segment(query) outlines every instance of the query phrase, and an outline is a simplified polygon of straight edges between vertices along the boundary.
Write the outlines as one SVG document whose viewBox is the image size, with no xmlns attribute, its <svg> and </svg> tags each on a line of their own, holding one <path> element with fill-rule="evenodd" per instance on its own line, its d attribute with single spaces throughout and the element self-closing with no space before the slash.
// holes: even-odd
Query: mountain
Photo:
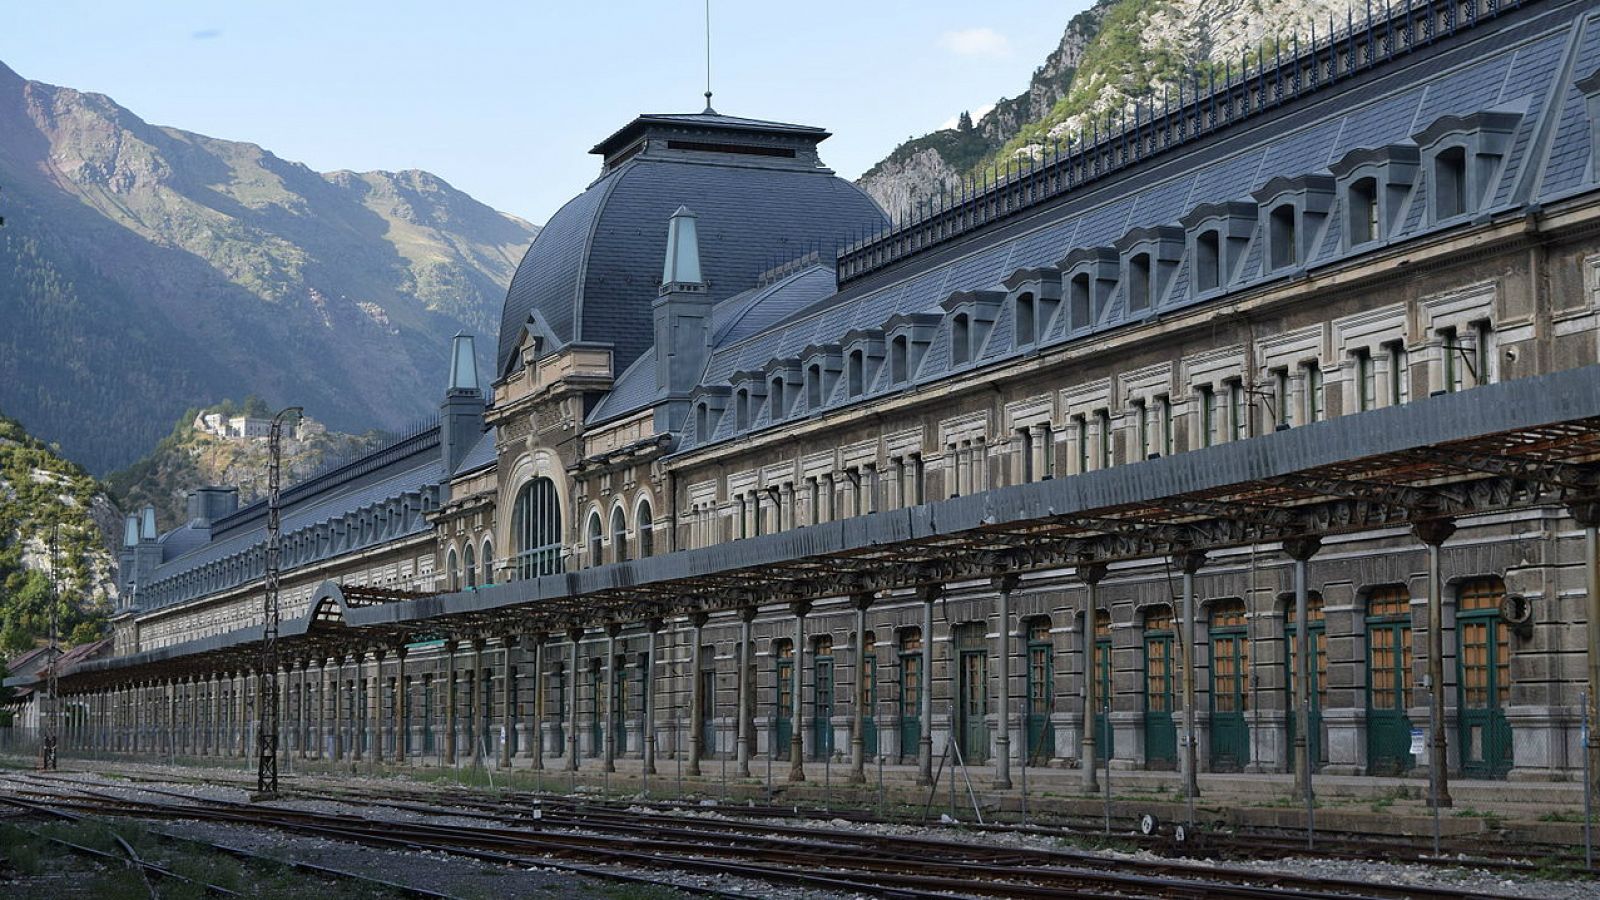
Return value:
<svg viewBox="0 0 1600 900">
<path fill-rule="evenodd" d="M 228 401 L 205 408 L 187 410 L 151 452 L 132 465 L 106 477 L 109 494 L 123 511 L 138 511 L 148 504 L 156 508 L 159 531 L 179 526 L 187 520 L 187 496 L 193 489 L 204 486 L 230 486 L 238 488 L 241 506 L 266 494 L 269 454 L 268 437 L 219 433 L 216 429 L 195 426 L 205 415 L 217 413 L 224 423 L 233 415 L 267 419 L 273 413 L 262 399 L 253 396 L 240 405 Z M 355 436 L 330 430 L 306 416 L 297 427 L 285 427 L 282 444 L 282 485 L 290 485 L 328 466 L 373 448 L 384 436 L 377 431 Z"/>
<path fill-rule="evenodd" d="M 294 404 L 318 410 L 330 427 L 352 432 L 398 425 L 436 408 L 447 372 L 448 337 L 459 330 L 491 336 L 510 276 L 538 229 L 518 218 L 495 211 L 425 171 L 318 173 L 257 146 L 149 124 L 106 96 L 28 81 L 0 63 L 0 355 L 0 406 L 93 471 L 107 471 L 136 461 L 184 410 L 254 393 L 274 406 Z M 494 341 L 478 341 L 488 361 Z"/>
<path fill-rule="evenodd" d="M 29 435 L 18 422 L 0 416 L 0 651 L 26 650 L 48 637 L 52 567 L 57 572 L 58 632 L 63 642 L 80 643 L 100 638 L 115 591 L 115 563 L 106 548 L 121 522 L 103 487 L 79 466 L 62 458 L 58 449 Z M 52 563 L 51 540 L 56 544 Z"/>
<path fill-rule="evenodd" d="M 1026 93 L 999 101 L 975 122 L 964 112 L 956 128 L 940 130 L 903 143 L 858 179 L 858 184 L 896 216 L 958 188 L 963 180 L 1020 158 L 1037 157 L 1074 140 L 1080 130 L 1119 112 L 1132 113 L 1136 103 L 1159 102 L 1164 91 L 1175 97 L 1182 83 L 1187 94 L 1194 79 L 1239 66 L 1242 56 L 1262 48 L 1270 55 L 1277 40 L 1287 46 L 1294 35 L 1325 34 L 1332 21 L 1343 27 L 1351 0 L 1101 0 L 1068 22 L 1061 42 L 1034 74 Z"/>
</svg>

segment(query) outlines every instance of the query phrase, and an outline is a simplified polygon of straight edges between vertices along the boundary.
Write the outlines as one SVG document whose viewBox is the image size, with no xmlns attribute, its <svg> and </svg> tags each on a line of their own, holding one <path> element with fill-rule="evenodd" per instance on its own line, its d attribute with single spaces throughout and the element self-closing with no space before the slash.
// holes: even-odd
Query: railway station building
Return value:
<svg viewBox="0 0 1600 900">
<path fill-rule="evenodd" d="M 1600 11 L 1569 0 L 1418 0 L 1386 17 L 1352 21 L 1096 127 L 901 220 L 822 164 L 823 129 L 717 114 L 641 115 L 596 145 L 597 179 L 553 217 L 528 250 L 507 294 L 492 371 L 478 371 L 471 336 L 457 337 L 436 423 L 281 493 L 282 634 L 273 668 L 283 756 L 603 770 L 728 759 L 742 776 L 768 757 L 795 780 L 825 758 L 859 777 L 867 759 L 931 770 L 957 758 L 1005 791 L 1023 766 L 1077 769 L 1091 786 L 1099 769 L 1419 775 L 1440 759 L 1455 779 L 1578 779 L 1600 656 L 1593 631 L 1600 502 Z M 108 752 L 252 756 L 256 749 L 268 509 L 207 490 L 176 533 L 129 522 L 113 654 L 61 675 L 62 702 L 79 711 L 64 741 Z"/>
</svg>

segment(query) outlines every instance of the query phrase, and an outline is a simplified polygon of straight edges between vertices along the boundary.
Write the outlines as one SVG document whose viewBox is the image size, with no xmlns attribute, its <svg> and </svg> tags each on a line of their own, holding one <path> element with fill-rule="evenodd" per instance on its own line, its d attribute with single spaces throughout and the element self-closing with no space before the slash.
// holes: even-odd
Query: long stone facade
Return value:
<svg viewBox="0 0 1600 900">
<path fill-rule="evenodd" d="M 1448 401 L 1470 431 L 1499 387 L 1600 365 L 1600 20 L 1580 3 L 1443 4 L 1310 45 L 1308 53 L 1196 95 L 908 223 L 871 222 L 815 156 L 821 130 L 706 114 L 642 117 L 598 146 L 603 176 L 550 222 L 514 283 L 490 400 L 458 369 L 434 437 L 303 492 L 305 551 L 286 571 L 284 616 L 306 621 L 283 660 L 282 747 L 292 754 L 452 764 L 470 756 L 549 768 L 727 758 L 745 776 L 757 759 L 836 761 L 858 775 L 869 757 L 929 769 L 946 754 L 991 768 L 1000 788 L 1020 766 L 1208 771 L 1424 774 L 1437 746 L 1453 778 L 1570 779 L 1581 769 L 1595 553 L 1592 459 L 1543 476 L 1566 499 L 1451 507 L 1466 477 L 1535 477 L 1516 449 L 1450 450 L 1442 474 L 1399 489 L 1273 458 L 1284 431 L 1333 437 Z M 227 557 L 199 548 L 152 571 L 164 600 L 126 610 L 116 662 L 82 671 L 89 738 L 114 750 L 252 752 L 250 630 L 260 625 L 259 529 Z M 804 573 L 809 593 L 725 582 L 676 594 L 673 583 L 770 546 L 802 548 L 766 571 L 822 572 L 823 542 L 960 506 L 1102 485 L 1116 471 L 1175 519 L 1134 533 L 1112 503 L 1072 527 L 1149 543 L 1150 553 L 1037 559 L 1020 532 L 988 556 L 990 571 L 890 584 Z M 1238 481 L 1412 513 L 1366 528 L 1331 519 L 1293 540 L 1274 534 L 1285 507 L 1203 499 L 1162 485 L 1188 459 L 1282 468 Z M 767 203 L 774 230 L 805 219 L 809 246 L 776 262 L 755 252 L 741 224 Z M 1215 515 L 1250 535 L 1190 551 L 1178 531 Z M 231 579 L 178 591 L 203 559 L 237 559 Z M 248 508 L 215 530 L 243 535 Z"/>
</svg>

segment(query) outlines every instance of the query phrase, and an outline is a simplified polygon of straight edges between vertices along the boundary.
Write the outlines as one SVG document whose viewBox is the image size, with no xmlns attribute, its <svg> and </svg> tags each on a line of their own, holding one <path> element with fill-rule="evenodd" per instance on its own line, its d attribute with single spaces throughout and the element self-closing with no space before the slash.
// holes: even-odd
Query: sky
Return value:
<svg viewBox="0 0 1600 900">
<path fill-rule="evenodd" d="M 698 112 L 705 104 L 705 0 L 605 0 L 585 2 L 354 2 L 350 0 L 117 3 L 68 0 L 0 3 L 0 60 L 26 78 L 106 94 L 148 122 L 259 145 L 321 171 L 425 168 L 489 205 L 540 224 L 598 174 L 598 159 L 586 151 L 641 112 Z M 713 105 L 720 113 L 825 126 L 835 135 L 822 146 L 824 162 L 853 179 L 905 139 L 952 123 L 957 114 L 1021 92 L 1086 0 L 1015 0 L 994 4 L 937 0 L 812 0 L 804 4 L 711 0 Z"/>
</svg>

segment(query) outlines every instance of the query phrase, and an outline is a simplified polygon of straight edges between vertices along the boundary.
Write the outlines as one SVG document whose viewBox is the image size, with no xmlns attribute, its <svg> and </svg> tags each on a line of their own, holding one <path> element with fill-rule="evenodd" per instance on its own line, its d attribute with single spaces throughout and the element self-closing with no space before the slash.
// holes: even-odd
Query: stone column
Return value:
<svg viewBox="0 0 1600 900">
<path fill-rule="evenodd" d="M 933 697 L 932 687 L 933 681 L 933 606 L 944 590 L 942 585 L 929 585 L 918 591 L 923 602 L 922 617 L 921 676 L 920 685 L 918 761 L 919 770 L 917 780 L 918 785 L 925 786 L 933 784 L 932 721 Z"/>
<path fill-rule="evenodd" d="M 750 671 L 752 663 L 751 642 L 751 625 L 757 611 L 755 606 L 745 606 L 740 611 L 740 631 L 739 648 L 735 656 L 737 664 L 736 763 L 736 777 L 751 778 L 750 764 L 752 740 L 754 733 L 753 706 L 750 688 Z"/>
<path fill-rule="evenodd" d="M 457 647 L 455 639 L 447 638 L 444 643 L 446 671 L 443 688 L 445 700 L 445 721 L 443 731 L 444 764 L 454 766 L 456 762 L 456 709 L 455 654 Z"/>
<path fill-rule="evenodd" d="M 1313 777 L 1310 764 L 1310 706 L 1309 681 L 1311 645 L 1309 640 L 1308 583 L 1308 561 L 1320 548 L 1320 537 L 1304 537 L 1284 541 L 1283 550 L 1294 562 L 1295 615 L 1296 631 L 1294 647 L 1295 660 L 1294 673 L 1296 682 L 1294 691 L 1296 734 L 1292 749 L 1295 768 L 1295 788 L 1306 800 L 1308 807 L 1313 801 Z"/>
<path fill-rule="evenodd" d="M 568 686 L 570 699 L 567 727 L 567 751 L 566 768 L 570 771 L 577 771 L 579 767 L 579 744 L 578 733 L 580 729 L 577 704 L 578 698 L 578 685 L 580 678 L 578 662 L 579 656 L 579 644 L 583 635 L 583 629 L 575 627 L 568 630 L 569 645 L 570 649 Z"/>
<path fill-rule="evenodd" d="M 517 727 L 516 702 L 516 691 L 512 681 L 510 661 L 512 638 L 509 632 L 501 635 L 500 693 L 501 697 L 501 732 L 499 738 L 498 766 L 503 769 L 511 767 L 511 753 L 513 728 Z"/>
<path fill-rule="evenodd" d="M 612 622 L 605 625 L 607 658 L 606 663 L 605 702 L 606 718 L 603 734 L 605 742 L 603 768 L 606 773 L 615 772 L 616 742 L 616 729 L 620 719 L 620 712 L 616 709 L 617 683 L 617 666 L 616 639 L 621 629 L 619 624 Z"/>
<path fill-rule="evenodd" d="M 659 618 L 651 618 L 647 624 L 649 638 L 647 652 L 647 669 L 644 679 L 644 702 L 646 709 L 647 730 L 644 736 L 644 749 L 643 770 L 644 774 L 651 775 L 657 774 L 656 765 L 657 733 L 656 694 L 658 639 L 664 622 Z"/>
<path fill-rule="evenodd" d="M 524 639 L 524 648 L 531 641 L 534 653 L 534 666 L 532 690 L 533 696 L 531 715 L 531 737 L 529 749 L 532 759 L 531 767 L 536 771 L 544 769 L 544 757 L 543 734 L 545 698 L 544 674 L 546 665 L 544 655 L 546 638 L 546 633 L 538 632 L 530 635 Z"/>
<path fill-rule="evenodd" d="M 1010 751 L 1012 722 L 1010 673 L 1011 631 L 1010 597 L 1017 584 L 1017 575 L 1005 575 L 993 579 L 992 584 L 998 593 L 998 629 L 999 643 L 997 671 L 999 684 L 999 730 L 996 740 L 996 758 L 994 787 L 999 790 L 1008 790 L 1013 786 L 1010 777 Z"/>
<path fill-rule="evenodd" d="M 1181 622 L 1179 632 L 1183 695 L 1183 751 L 1181 755 L 1183 767 L 1183 778 L 1187 804 L 1187 822 L 1193 827 L 1193 799 L 1198 796 L 1196 722 L 1196 691 L 1194 667 L 1194 575 L 1206 562 L 1204 550 L 1181 550 L 1174 554 L 1174 562 L 1181 569 L 1183 577 Z"/>
<path fill-rule="evenodd" d="M 1102 701 L 1109 707 L 1110 698 L 1099 698 L 1098 672 L 1099 666 L 1096 627 L 1098 608 L 1098 586 L 1105 576 L 1108 567 L 1103 563 L 1084 561 L 1077 566 L 1077 575 L 1085 583 L 1087 591 L 1082 632 L 1084 644 L 1084 706 L 1080 756 L 1083 776 L 1082 781 L 1083 790 L 1090 794 L 1098 792 L 1097 767 L 1096 718 Z"/>
<path fill-rule="evenodd" d="M 1452 536 L 1457 528 L 1451 519 L 1435 519 L 1418 522 L 1413 527 L 1414 533 L 1428 548 L 1428 653 L 1427 666 L 1430 700 L 1430 748 L 1429 761 L 1430 793 L 1429 803 L 1446 809 L 1454 805 L 1449 791 L 1447 765 L 1447 741 L 1444 724 L 1444 702 L 1442 611 L 1442 582 L 1440 562 L 1441 545 Z"/>
<path fill-rule="evenodd" d="M 705 700 L 700 689 L 700 676 L 702 665 L 701 651 L 703 628 L 708 618 L 707 613 L 697 612 L 690 615 L 692 634 L 690 692 L 690 716 L 688 765 L 685 773 L 695 777 L 701 774 L 700 759 L 705 750 L 701 745 L 704 725 L 707 715 Z"/>
<path fill-rule="evenodd" d="M 865 707 L 870 695 L 867 676 L 865 634 L 866 630 L 866 612 L 874 596 L 868 592 L 855 596 L 854 676 L 855 686 L 852 708 L 852 736 L 851 740 L 852 766 L 849 782 L 855 784 L 865 784 Z"/>
<path fill-rule="evenodd" d="M 805 618 L 811 607 L 809 602 L 801 601 L 793 605 L 795 620 L 793 680 L 791 715 L 790 764 L 789 782 L 802 782 L 806 780 L 803 757 L 803 698 L 802 694 L 806 636 Z"/>
</svg>

